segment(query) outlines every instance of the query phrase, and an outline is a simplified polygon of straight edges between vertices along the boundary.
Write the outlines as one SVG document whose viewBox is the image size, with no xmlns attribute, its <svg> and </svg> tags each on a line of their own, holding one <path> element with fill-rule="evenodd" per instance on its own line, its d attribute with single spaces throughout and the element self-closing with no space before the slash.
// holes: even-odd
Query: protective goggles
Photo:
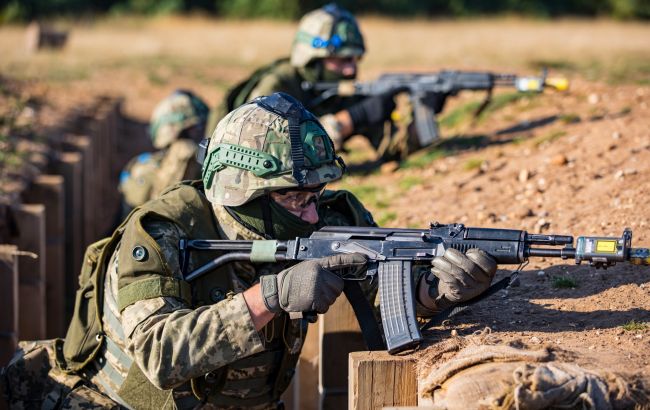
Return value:
<svg viewBox="0 0 650 410">
<path fill-rule="evenodd" d="M 321 184 L 316 187 L 296 189 L 297 188 L 287 188 L 274 191 L 272 192 L 280 196 L 275 195 L 273 199 L 275 202 L 283 206 L 287 210 L 299 212 L 305 209 L 312 203 L 317 203 L 325 188 L 326 184 Z"/>
<path fill-rule="evenodd" d="M 319 36 L 313 36 L 304 32 L 298 32 L 298 40 L 309 44 L 314 48 L 319 49 L 324 48 L 328 49 L 332 52 L 335 52 L 345 45 L 359 48 L 365 52 L 365 47 L 361 39 L 362 37 L 358 30 L 358 26 L 353 15 L 347 11 L 337 6 L 336 4 L 331 3 L 323 7 L 324 11 L 333 17 L 332 26 L 328 40 Z M 346 32 L 343 38 L 337 31 L 341 26 Z M 354 32 L 349 33 L 344 29 L 350 29 Z"/>
</svg>

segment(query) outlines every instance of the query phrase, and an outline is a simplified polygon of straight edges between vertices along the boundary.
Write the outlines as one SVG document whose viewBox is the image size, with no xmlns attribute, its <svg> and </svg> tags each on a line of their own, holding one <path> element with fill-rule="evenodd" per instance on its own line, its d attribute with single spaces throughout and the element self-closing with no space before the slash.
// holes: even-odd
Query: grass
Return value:
<svg viewBox="0 0 650 410">
<path fill-rule="evenodd" d="M 480 168 L 484 161 L 483 159 L 479 158 L 473 158 L 468 160 L 464 163 L 463 168 L 468 171 L 475 170 Z"/>
<path fill-rule="evenodd" d="M 536 148 L 546 143 L 552 142 L 568 134 L 567 132 L 562 130 L 554 130 L 533 139 L 533 144 Z"/>
<path fill-rule="evenodd" d="M 623 330 L 632 332 L 637 331 L 641 331 L 650 329 L 650 325 L 648 323 L 644 322 L 640 322 L 633 320 L 630 321 L 621 326 Z"/>
<path fill-rule="evenodd" d="M 352 192 L 363 204 L 375 209 L 384 209 L 390 207 L 390 202 L 385 190 L 375 185 L 352 183 L 346 181 L 346 182 L 336 189 L 343 189 Z"/>
<path fill-rule="evenodd" d="M 399 186 L 402 191 L 407 191 L 411 189 L 412 187 L 420 185 L 425 181 L 423 178 L 415 175 L 408 175 L 404 177 L 399 181 Z"/>
<path fill-rule="evenodd" d="M 577 288 L 578 284 L 576 280 L 572 278 L 565 276 L 557 276 L 552 279 L 552 286 L 555 288 L 562 289 L 566 289 L 571 288 L 569 289 Z"/>
<path fill-rule="evenodd" d="M 451 154 L 451 152 L 439 146 L 434 146 L 408 157 L 401 167 L 405 169 L 414 168 L 422 168 L 427 166 L 431 163 L 437 159 L 439 159 Z"/>
<path fill-rule="evenodd" d="M 400 167 L 406 169 L 413 168 L 413 169 L 426 167 L 435 160 L 464 151 L 480 148 L 489 144 L 489 138 L 484 135 L 458 135 L 453 137 L 442 139 L 439 143 L 428 148 L 420 151 L 410 156 Z"/>
<path fill-rule="evenodd" d="M 577 114 L 573 113 L 568 113 L 560 115 L 559 120 L 561 123 L 566 124 L 570 124 L 577 123 L 581 121 L 581 117 Z"/>
<path fill-rule="evenodd" d="M 521 100 L 531 100 L 538 95 L 534 93 L 512 92 L 507 92 L 494 95 L 491 101 L 487 106 L 476 119 L 475 113 L 483 101 L 473 101 L 462 105 L 452 110 L 447 114 L 441 116 L 439 123 L 442 128 L 455 128 L 462 124 L 475 120 L 479 123 L 483 122 L 491 115 L 509 105 Z"/>
<path fill-rule="evenodd" d="M 376 219 L 377 224 L 380 226 L 384 226 L 389 223 L 397 219 L 397 213 L 392 211 L 387 211 L 385 212 L 380 212 L 377 218 Z"/>
</svg>

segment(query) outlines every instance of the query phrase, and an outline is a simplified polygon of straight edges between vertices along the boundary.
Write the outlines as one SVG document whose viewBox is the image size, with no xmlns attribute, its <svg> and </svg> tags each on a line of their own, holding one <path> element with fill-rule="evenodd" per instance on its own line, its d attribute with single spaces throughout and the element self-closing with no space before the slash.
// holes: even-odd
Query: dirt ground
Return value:
<svg viewBox="0 0 650 410">
<path fill-rule="evenodd" d="M 440 145 L 414 155 L 398 168 L 391 163 L 369 174 L 349 176 L 336 186 L 354 191 L 369 207 L 383 226 L 424 227 L 431 221 L 562 234 L 620 236 L 625 226 L 633 229 L 635 247 L 650 247 L 650 41 L 650 25 L 604 21 L 525 21 L 509 19 L 459 21 L 395 21 L 360 19 L 370 52 L 361 64 L 362 78 L 374 78 L 381 72 L 398 70 L 487 69 L 535 75 L 542 65 L 571 79 L 571 91 L 516 99 L 474 122 L 469 117 L 451 118 L 481 96 L 469 94 L 450 101 L 441 118 L 445 137 Z M 59 114 L 100 94 L 124 95 L 126 114 L 144 122 L 157 101 L 176 87 L 192 88 L 214 105 L 230 84 L 246 76 L 255 66 L 286 54 L 295 26 L 286 22 L 231 22 L 196 19 L 161 18 L 147 21 L 128 19 L 94 22 L 60 23 L 72 29 L 70 43 L 64 51 L 28 55 L 23 48 L 24 27 L 0 27 L 0 73 L 39 88 L 50 114 L 41 121 L 53 121 Z M 530 345 L 549 344 L 584 354 L 586 366 L 601 366 L 626 375 L 650 379 L 650 268 L 622 265 L 599 271 L 570 261 L 535 258 L 524 269 L 519 286 L 497 294 L 426 333 L 428 343 L 438 343 L 453 332 L 463 336 L 489 326 L 494 337 L 510 342 L 517 340 Z M 373 158 L 363 140 L 355 139 L 349 144 L 351 161 Z"/>
</svg>

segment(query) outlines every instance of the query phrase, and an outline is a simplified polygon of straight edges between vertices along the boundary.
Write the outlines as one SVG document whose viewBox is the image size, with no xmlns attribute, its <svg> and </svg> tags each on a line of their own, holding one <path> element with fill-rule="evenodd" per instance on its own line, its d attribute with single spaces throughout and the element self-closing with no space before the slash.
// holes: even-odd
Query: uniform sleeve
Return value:
<svg viewBox="0 0 650 410">
<path fill-rule="evenodd" d="M 276 92 L 283 92 L 293 96 L 298 99 L 302 99 L 303 93 L 300 87 L 300 82 L 293 77 L 285 73 L 271 72 L 262 77 L 257 84 L 251 91 L 247 99 L 251 100 L 260 96 L 270 95 Z M 306 100 L 301 102 L 305 104 Z"/>
<path fill-rule="evenodd" d="M 248 99 L 251 100 L 257 97 L 262 96 L 269 95 L 275 92 L 288 92 L 287 88 L 283 86 L 282 82 L 278 76 L 274 75 L 267 75 L 260 79 L 259 83 L 252 89 Z"/>
<path fill-rule="evenodd" d="M 118 300 L 122 300 L 121 304 L 129 304 L 122 309 L 121 318 L 128 349 L 137 364 L 152 383 L 162 389 L 168 389 L 247 356 L 260 352 L 264 349 L 258 333 L 255 329 L 248 308 L 242 295 L 238 294 L 215 304 L 192 309 L 181 295 L 175 298 L 171 291 L 148 295 L 148 286 L 140 287 L 138 292 L 133 292 L 140 284 L 160 280 L 174 284 L 180 274 L 178 244 L 180 233 L 173 223 L 144 217 L 139 235 L 130 234 L 131 242 L 125 241 L 130 246 L 121 246 L 120 262 L 130 258 L 138 258 L 142 253 L 136 253 L 138 247 L 145 249 L 146 260 L 125 262 L 124 270 L 120 269 L 120 281 L 118 285 Z M 130 301 L 134 294 L 142 297 L 132 303 L 124 302 L 125 298 Z M 154 247 L 148 240 L 156 241 Z"/>
<path fill-rule="evenodd" d="M 156 386 L 162 389 L 168 389 L 240 359 L 264 350 L 260 337 L 253 325 L 248 308 L 242 294 L 237 294 L 216 304 L 195 309 L 184 308 L 173 300 L 165 300 L 161 309 L 140 323 L 128 339 L 128 349 L 135 361 L 150 381 Z M 149 301 L 140 302 L 145 309 Z M 133 305 L 134 311 L 140 308 L 137 303 Z"/>
</svg>

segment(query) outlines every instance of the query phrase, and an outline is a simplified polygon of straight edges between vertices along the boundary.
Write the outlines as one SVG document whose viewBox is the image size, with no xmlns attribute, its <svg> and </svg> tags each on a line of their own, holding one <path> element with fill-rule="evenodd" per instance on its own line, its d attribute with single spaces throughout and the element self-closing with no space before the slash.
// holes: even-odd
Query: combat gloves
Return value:
<svg viewBox="0 0 650 410">
<path fill-rule="evenodd" d="M 428 278 L 423 277 L 419 285 L 418 299 L 420 303 L 429 310 L 438 311 L 460 302 L 466 301 L 482 293 L 489 287 L 497 269 L 497 264 L 495 259 L 484 251 L 475 248 L 467 250 L 466 255 L 455 249 L 449 248 L 444 254 L 433 259 L 431 273 Z"/>
<path fill-rule="evenodd" d="M 313 260 L 304 261 L 280 272 L 276 275 L 265 275 L 260 278 L 264 302 L 268 310 L 275 313 L 284 312 L 308 312 L 325 313 L 341 293 L 344 286 L 344 282 L 339 273 L 343 270 L 352 270 L 357 271 L 365 268 L 367 258 L 363 255 L 354 253 L 352 254 L 340 254 Z"/>
<path fill-rule="evenodd" d="M 377 124 L 389 119 L 392 112 L 395 108 L 394 96 L 397 92 L 390 92 L 379 95 L 368 97 L 357 103 L 351 106 L 347 109 L 353 124 L 353 128 L 355 132 L 358 132 L 361 127 Z"/>
</svg>

